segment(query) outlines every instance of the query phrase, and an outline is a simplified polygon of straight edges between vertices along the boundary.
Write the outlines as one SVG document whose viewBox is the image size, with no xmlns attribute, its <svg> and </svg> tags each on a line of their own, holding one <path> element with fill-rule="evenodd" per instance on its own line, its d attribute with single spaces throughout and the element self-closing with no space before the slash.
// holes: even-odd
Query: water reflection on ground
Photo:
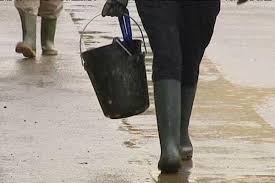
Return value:
<svg viewBox="0 0 275 183">
<path fill-rule="evenodd" d="M 190 183 L 190 177 L 193 166 L 193 161 L 191 160 L 189 161 L 182 162 L 182 167 L 179 171 L 178 173 L 172 174 L 167 174 L 159 173 L 158 176 L 152 176 L 152 178 L 153 182 L 158 183 Z"/>
</svg>

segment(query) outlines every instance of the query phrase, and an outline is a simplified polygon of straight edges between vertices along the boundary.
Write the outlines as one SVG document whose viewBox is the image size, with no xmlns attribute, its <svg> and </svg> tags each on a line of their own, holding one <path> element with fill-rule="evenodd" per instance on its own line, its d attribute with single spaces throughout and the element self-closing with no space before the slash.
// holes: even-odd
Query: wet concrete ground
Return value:
<svg viewBox="0 0 275 183">
<path fill-rule="evenodd" d="M 38 54 L 37 60 L 25 59 L 14 53 L 14 46 L 21 36 L 19 18 L 16 11 L 10 2 L 1 2 L 0 10 L 0 19 L 1 25 L 0 36 L 0 176 L 1 183 L 112 183 L 141 183 L 145 182 L 178 183 L 188 182 L 193 183 L 271 183 L 275 182 L 275 147 L 274 104 L 275 89 L 273 85 L 268 82 L 263 86 L 255 86 L 249 85 L 245 82 L 234 82 L 230 76 L 235 76 L 234 70 L 229 72 L 224 72 L 224 65 L 211 55 L 215 53 L 212 48 L 208 53 L 203 62 L 199 87 L 192 118 L 191 134 L 195 150 L 193 161 L 185 162 L 183 167 L 179 174 L 170 176 L 160 175 L 156 168 L 159 154 L 159 147 L 153 103 L 150 108 L 145 114 L 121 120 L 110 120 L 104 117 L 101 111 L 89 80 L 80 63 L 78 44 L 79 32 L 86 22 L 100 11 L 103 1 L 93 1 L 77 2 L 66 2 L 65 11 L 59 20 L 56 44 L 61 53 L 56 57 L 43 57 Z M 120 32 L 112 19 L 99 19 L 86 30 L 84 39 L 86 47 L 103 45 L 110 42 L 110 31 L 114 36 Z M 151 79 L 151 54 L 147 56 L 147 67 L 150 91 L 152 95 Z M 220 21 L 228 17 L 225 10 Z M 220 44 L 218 39 L 214 38 L 213 45 Z M 225 30 L 217 29 L 217 35 L 221 34 Z M 129 9 L 134 9 L 132 2 Z M 137 19 L 138 15 L 132 14 Z"/>
</svg>

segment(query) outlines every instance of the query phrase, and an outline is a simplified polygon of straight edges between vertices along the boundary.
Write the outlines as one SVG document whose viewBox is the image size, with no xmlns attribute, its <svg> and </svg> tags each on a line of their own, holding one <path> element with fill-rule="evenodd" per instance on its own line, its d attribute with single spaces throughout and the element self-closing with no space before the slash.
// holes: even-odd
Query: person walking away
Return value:
<svg viewBox="0 0 275 183">
<path fill-rule="evenodd" d="M 30 58 L 34 58 L 36 55 L 36 28 L 37 16 L 42 16 L 41 25 L 41 39 L 42 55 L 56 55 L 59 53 L 54 48 L 54 42 L 56 27 L 57 19 L 63 7 L 63 0 L 15 0 L 14 4 L 18 11 L 21 19 L 23 38 L 22 42 L 17 43 L 15 51 L 22 54 L 26 57 Z"/>
<path fill-rule="evenodd" d="M 199 68 L 204 52 L 210 41 L 212 36 L 217 16 L 220 10 L 220 0 L 211 0 L 207 1 L 201 0 L 136 0 L 136 5 L 144 27 L 147 33 L 154 57 L 153 60 L 153 73 L 154 93 L 158 131 L 161 149 L 161 154 L 158 167 L 163 173 L 175 173 L 181 168 L 181 160 L 188 160 L 192 158 L 193 154 L 193 147 L 190 140 L 188 128 L 194 99 L 196 92 L 199 74 Z M 107 0 L 102 11 L 102 16 L 122 16 L 129 0 Z"/>
</svg>

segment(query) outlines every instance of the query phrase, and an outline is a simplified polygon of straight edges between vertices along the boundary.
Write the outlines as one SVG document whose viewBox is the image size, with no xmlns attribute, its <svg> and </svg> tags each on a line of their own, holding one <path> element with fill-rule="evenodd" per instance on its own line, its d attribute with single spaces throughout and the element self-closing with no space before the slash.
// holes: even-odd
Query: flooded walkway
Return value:
<svg viewBox="0 0 275 183">
<path fill-rule="evenodd" d="M 14 53 L 14 46 L 20 38 L 20 30 L 19 17 L 10 20 L 10 15 L 18 14 L 10 2 L 0 2 L 0 20 L 1 24 L 0 37 L 0 174 L 0 183 L 149 183 L 153 182 L 166 183 L 268 183 L 275 183 L 275 145 L 274 104 L 275 89 L 273 85 L 267 82 L 263 85 L 250 85 L 245 82 L 235 82 L 230 79 L 234 71 L 224 72 L 224 65 L 214 56 L 214 48 L 210 48 L 204 59 L 201 69 L 201 76 L 191 124 L 191 135 L 195 150 L 193 161 L 185 162 L 183 168 L 179 174 L 170 176 L 160 175 L 156 168 L 159 155 L 159 147 L 153 101 L 150 108 L 145 114 L 121 120 L 110 120 L 104 117 L 101 111 L 89 80 L 80 63 L 78 44 L 79 34 L 89 19 L 99 13 L 104 1 L 72 1 L 66 3 L 65 10 L 59 21 L 56 44 L 60 51 L 58 57 L 46 57 L 38 56 L 37 60 L 25 59 Z M 87 48 L 94 47 L 110 43 L 113 36 L 120 35 L 119 28 L 113 18 L 100 18 L 91 24 L 84 34 L 84 41 Z M 147 55 L 147 70 L 152 100 L 152 88 L 151 73 L 152 53 Z M 140 22 L 136 13 L 134 13 L 135 5 L 131 3 L 132 16 Z M 221 17 L 221 21 L 228 18 L 228 9 Z M 219 38 L 215 37 L 213 45 L 219 44 Z M 136 26 L 133 33 L 139 37 Z M 222 34 L 221 30 L 218 26 L 217 35 Z"/>
</svg>

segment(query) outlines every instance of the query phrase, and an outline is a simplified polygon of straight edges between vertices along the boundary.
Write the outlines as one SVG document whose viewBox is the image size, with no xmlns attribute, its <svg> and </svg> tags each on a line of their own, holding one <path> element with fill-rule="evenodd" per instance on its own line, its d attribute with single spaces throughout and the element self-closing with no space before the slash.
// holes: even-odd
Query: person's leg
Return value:
<svg viewBox="0 0 275 183">
<path fill-rule="evenodd" d="M 22 33 L 23 41 L 18 43 L 17 43 L 15 51 L 18 53 L 21 53 L 26 57 L 32 58 L 35 57 L 36 47 L 36 21 L 39 5 L 39 0 L 15 0 L 15 6 L 17 9 L 19 13 L 21 19 L 22 29 Z"/>
<path fill-rule="evenodd" d="M 56 28 L 57 18 L 59 15 L 63 7 L 63 1 L 59 0 L 41 0 L 41 4 L 39 10 L 39 14 L 42 18 L 41 23 L 41 38 L 42 54 L 45 55 L 56 55 L 58 54 L 57 50 L 54 49 L 54 43 Z"/>
<path fill-rule="evenodd" d="M 136 2 L 139 14 L 145 29 L 147 33 L 154 56 L 153 63 L 153 73 L 154 91 L 156 111 L 158 129 L 161 148 L 161 154 L 158 166 L 161 171 L 165 173 L 170 173 L 177 172 L 180 167 L 179 141 L 180 125 L 180 98 L 181 96 L 180 91 L 181 85 L 180 81 L 181 77 L 181 59 L 182 61 L 177 20 L 179 12 L 178 5 L 174 2 L 141 1 L 137 0 Z"/>
<path fill-rule="evenodd" d="M 199 69 L 200 65 L 205 49 L 208 45 L 210 41 L 212 36 L 217 15 L 220 9 L 220 1 L 214 0 L 212 1 L 206 1 L 194 2 L 183 4 L 182 8 L 182 12 L 181 35 L 181 40 L 183 57 L 182 68 L 182 76 L 181 99 L 181 127 L 180 142 L 181 146 L 180 151 L 182 159 L 185 160 L 191 159 L 193 155 L 193 149 L 192 144 L 190 140 L 188 129 L 189 127 L 189 123 L 196 91 L 199 74 Z"/>
</svg>

